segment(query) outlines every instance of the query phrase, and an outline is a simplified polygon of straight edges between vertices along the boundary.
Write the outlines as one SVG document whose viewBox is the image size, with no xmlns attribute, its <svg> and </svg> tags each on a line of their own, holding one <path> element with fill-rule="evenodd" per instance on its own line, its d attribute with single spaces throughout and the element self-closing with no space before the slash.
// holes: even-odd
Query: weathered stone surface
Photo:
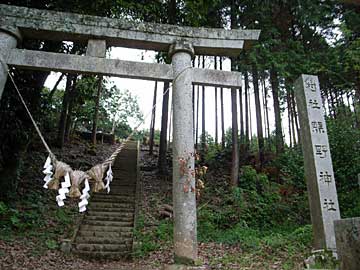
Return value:
<svg viewBox="0 0 360 270">
<path fill-rule="evenodd" d="M 340 261 L 340 270 L 358 270 L 360 267 L 360 217 L 355 218 L 351 218 L 334 221 L 335 228 L 337 250 Z"/>
<path fill-rule="evenodd" d="M 303 75 L 295 82 L 295 92 L 299 115 L 301 130 L 302 145 L 304 156 L 304 160 L 305 174 L 309 196 L 310 210 L 314 236 L 314 249 L 326 249 L 336 251 L 336 247 L 334 227 L 333 221 L 340 219 L 340 213 L 336 190 L 334 174 L 332 164 L 325 120 L 324 115 L 321 95 L 317 76 L 307 75 Z"/>
<path fill-rule="evenodd" d="M 16 26 L 20 28 L 23 35 L 27 38 L 33 38 L 55 40 L 64 40 L 86 42 L 91 38 L 106 39 L 108 46 L 116 46 L 163 51 L 169 50 L 169 45 L 179 40 L 183 40 L 193 44 L 196 54 L 214 55 L 237 56 L 242 48 L 250 46 L 251 42 L 258 39 L 261 30 L 232 30 L 186 27 L 181 27 L 172 25 L 162 24 L 132 22 L 124 19 L 115 19 L 69 13 L 32 9 L 20 7 L 4 5 L 0 5 L 0 25 Z"/>
<path fill-rule="evenodd" d="M 72 246 L 71 240 L 69 239 L 63 239 L 61 242 L 60 249 L 62 252 L 67 253 L 67 254 L 71 252 Z"/>
<path fill-rule="evenodd" d="M 104 40 L 98 40 L 90 39 L 88 42 L 86 53 L 86 56 L 90 56 L 94 57 L 105 58 L 106 54 L 106 41 Z"/>
<path fill-rule="evenodd" d="M 173 180 L 173 199 L 174 221 L 174 250 L 176 263 L 190 264 L 195 262 L 198 256 L 197 247 L 197 223 L 195 190 L 194 163 L 193 117 L 192 104 L 192 87 L 191 78 L 188 71 L 191 67 L 191 61 L 192 55 L 184 50 L 189 48 L 187 46 L 181 50 L 173 52 L 172 57 L 172 62 L 174 73 L 177 79 L 173 82 Z"/>
<path fill-rule="evenodd" d="M 6 63 L 6 58 L 12 48 L 16 48 L 18 39 L 17 37 L 18 33 L 17 29 L 11 29 L 14 31 L 10 31 L 10 29 L 0 29 L 0 98 L 1 100 L 2 95 L 7 79 L 8 74 L 7 73 L 8 67 Z"/>
<path fill-rule="evenodd" d="M 36 70 L 48 70 L 73 73 L 94 74 L 127 78 L 164 81 L 172 81 L 174 77 L 173 71 L 171 65 L 163 64 L 147 63 L 94 57 L 45 52 L 17 49 L 13 49 L 7 54 L 6 61 L 9 65 L 21 68 Z M 241 87 L 241 73 L 237 72 L 193 68 L 187 71 L 192 78 L 193 84 L 197 84 L 224 87 Z"/>
</svg>

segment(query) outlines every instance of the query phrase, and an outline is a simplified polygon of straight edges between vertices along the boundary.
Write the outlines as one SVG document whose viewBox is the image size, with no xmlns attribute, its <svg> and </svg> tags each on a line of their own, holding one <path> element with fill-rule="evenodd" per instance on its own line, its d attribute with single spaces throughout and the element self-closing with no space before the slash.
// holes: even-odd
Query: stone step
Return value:
<svg viewBox="0 0 360 270">
<path fill-rule="evenodd" d="M 83 251 L 79 250 L 76 252 L 80 257 L 90 259 L 99 259 L 118 260 L 129 259 L 131 256 L 131 252 L 129 251 L 121 251 L 111 252 L 109 251 L 105 252 L 101 252 Z"/>
<path fill-rule="evenodd" d="M 131 185 L 135 183 L 136 181 L 136 174 L 127 174 L 125 175 L 119 172 L 116 174 L 115 175 L 116 171 L 113 175 L 113 180 L 111 184 L 116 184 L 114 185 L 120 184 L 124 185 L 124 183 L 129 183 Z"/>
<path fill-rule="evenodd" d="M 106 195 L 115 195 L 122 196 L 130 198 L 135 199 L 135 187 L 131 190 L 127 190 L 120 187 L 110 187 L 110 192 Z"/>
<path fill-rule="evenodd" d="M 96 202 L 96 205 L 90 206 L 87 208 L 91 211 L 90 212 L 94 211 L 97 212 L 112 212 L 116 213 L 116 215 L 123 213 L 131 213 L 134 211 L 135 207 L 135 205 L 134 204 L 130 205 L 128 204 L 120 205 L 122 204 L 116 205 L 114 204 L 118 204 L 115 202 L 103 201 L 101 202 Z M 113 204 L 113 206 L 109 205 L 108 204 L 108 203 Z"/>
<path fill-rule="evenodd" d="M 103 215 L 99 215 L 93 214 L 95 215 L 90 215 L 86 216 L 84 220 L 89 221 L 91 220 L 96 221 L 102 220 L 103 221 L 112 221 L 125 222 L 129 222 L 133 223 L 134 217 L 133 215 L 125 216 L 127 215 L 109 216 Z"/>
<path fill-rule="evenodd" d="M 80 230 L 79 229 L 78 236 L 79 237 L 94 237 L 113 238 L 119 238 L 124 239 L 124 238 L 128 239 L 133 237 L 133 232 L 116 232 L 98 231 Z"/>
<path fill-rule="evenodd" d="M 112 183 L 110 185 L 110 192 L 113 192 L 121 195 L 126 194 L 131 194 L 131 195 L 135 194 L 135 189 L 136 185 L 135 183 L 130 185 L 130 184 Z"/>
<path fill-rule="evenodd" d="M 80 226 L 80 230 L 89 231 L 93 231 L 112 232 L 132 232 L 133 230 L 133 226 L 129 227 L 108 226 L 96 225 L 89 225 L 83 224 Z"/>
<path fill-rule="evenodd" d="M 122 179 L 129 178 L 136 176 L 137 171 L 136 170 L 135 168 L 126 169 L 126 168 L 117 167 L 112 170 L 114 179 L 114 178 L 118 178 Z"/>
<path fill-rule="evenodd" d="M 135 192 L 136 183 L 130 185 L 128 184 L 121 185 L 123 184 L 110 183 L 110 193 L 107 193 L 107 190 L 104 190 L 94 194 L 93 196 L 95 196 L 97 194 L 112 194 L 112 193 L 121 195 L 126 196 L 133 196 Z"/>
<path fill-rule="evenodd" d="M 128 251 L 129 247 L 129 245 L 121 244 L 94 244 L 84 243 L 80 243 L 75 245 L 76 249 L 80 251 L 84 251 L 103 252 L 108 252 L 106 251 L 115 252 Z"/>
<path fill-rule="evenodd" d="M 94 220 L 84 219 L 82 224 L 87 225 L 97 226 L 112 227 L 116 227 L 120 228 L 125 227 L 133 227 L 133 222 L 131 221 L 111 221 L 100 219 Z"/>
<path fill-rule="evenodd" d="M 91 206 L 91 203 L 100 203 L 102 202 L 107 203 L 105 202 L 112 203 L 116 203 L 123 204 L 122 207 L 130 206 L 134 205 L 134 200 L 130 201 L 122 201 L 116 198 L 106 197 L 94 197 L 96 198 L 92 198 L 90 204 Z"/>
<path fill-rule="evenodd" d="M 90 211 L 89 210 L 88 216 L 94 216 L 94 218 L 102 218 L 105 220 L 108 218 L 128 218 L 127 214 L 133 214 L 134 211 L 133 210 L 129 210 L 125 212 L 123 211 L 125 210 L 118 211 L 120 210 L 116 210 L 116 212 L 112 211 L 112 209 L 106 208 L 107 209 L 101 208 L 97 208 L 99 209 L 94 209 Z"/>
<path fill-rule="evenodd" d="M 135 202 L 121 203 L 122 202 L 112 201 L 91 201 L 89 205 L 88 209 L 101 208 L 119 208 L 119 211 L 128 209 L 133 210 Z"/>
<path fill-rule="evenodd" d="M 77 254 L 83 257 L 107 259 L 116 259 L 129 258 L 131 255 L 133 239 L 134 216 L 136 195 L 137 169 L 137 143 L 133 142 L 126 146 L 116 159 L 112 167 L 114 179 L 110 186 L 110 193 L 104 190 L 91 196 L 87 212 L 77 233 L 74 245 Z"/>
<path fill-rule="evenodd" d="M 117 194 L 97 194 L 97 195 L 92 197 L 91 202 L 95 202 L 97 201 L 104 200 L 106 201 L 111 200 L 115 202 L 128 204 L 129 203 L 133 203 L 135 199 L 135 196 L 125 196 Z"/>
<path fill-rule="evenodd" d="M 133 239 L 131 238 L 127 238 L 103 237 L 99 237 L 89 236 L 87 237 L 77 237 L 76 242 L 77 243 L 99 244 L 120 244 L 129 246 L 132 245 Z"/>
</svg>

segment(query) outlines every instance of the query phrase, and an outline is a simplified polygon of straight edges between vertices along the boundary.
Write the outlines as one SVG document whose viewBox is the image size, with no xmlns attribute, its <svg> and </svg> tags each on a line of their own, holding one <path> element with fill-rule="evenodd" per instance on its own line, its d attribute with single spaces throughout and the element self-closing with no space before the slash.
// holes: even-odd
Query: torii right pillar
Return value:
<svg viewBox="0 0 360 270">
<path fill-rule="evenodd" d="M 304 166 L 308 192 L 312 225 L 313 227 L 314 249 L 319 250 L 331 250 L 336 257 L 336 244 L 334 228 L 334 221 L 340 219 L 340 212 L 337 195 L 334 175 L 329 145 L 321 95 L 319 85 L 318 77 L 311 75 L 301 75 L 295 83 L 295 92 L 301 129 L 300 129 L 304 159 Z"/>
<path fill-rule="evenodd" d="M 174 220 L 174 255 L 175 263 L 192 265 L 197 259 L 198 254 L 197 245 L 197 224 L 194 164 L 193 114 L 192 99 L 192 89 L 191 60 L 194 56 L 194 49 L 192 43 L 178 41 L 170 46 L 169 54 L 172 58 L 172 62 L 175 78 L 173 82 L 173 198 Z"/>
</svg>

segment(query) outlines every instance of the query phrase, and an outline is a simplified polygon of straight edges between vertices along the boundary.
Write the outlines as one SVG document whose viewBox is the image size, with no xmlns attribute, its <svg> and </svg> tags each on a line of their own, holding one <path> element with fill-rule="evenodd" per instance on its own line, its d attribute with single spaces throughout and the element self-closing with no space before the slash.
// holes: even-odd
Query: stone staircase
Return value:
<svg viewBox="0 0 360 270">
<path fill-rule="evenodd" d="M 136 212 L 136 201 L 138 189 L 137 187 L 138 167 L 138 143 L 129 141 L 116 159 L 112 168 L 114 177 L 110 187 L 111 189 L 109 194 L 105 191 L 97 193 L 93 193 L 88 206 L 88 210 L 83 219 L 74 237 L 73 246 L 77 254 L 83 257 L 91 258 L 110 259 L 130 258 L 133 246 L 133 234 Z"/>
</svg>

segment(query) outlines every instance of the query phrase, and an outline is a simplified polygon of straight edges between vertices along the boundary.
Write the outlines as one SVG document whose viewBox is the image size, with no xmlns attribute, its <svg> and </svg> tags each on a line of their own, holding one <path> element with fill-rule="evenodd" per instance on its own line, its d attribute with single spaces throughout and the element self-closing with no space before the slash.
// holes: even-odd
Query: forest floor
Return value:
<svg viewBox="0 0 360 270">
<path fill-rule="evenodd" d="M 81 259 L 72 254 L 65 254 L 60 251 L 61 239 L 70 239 L 81 216 L 78 212 L 76 200 L 67 200 L 65 208 L 58 208 L 55 201 L 56 192 L 43 189 L 41 169 L 46 158 L 46 152 L 38 150 L 41 146 L 30 149 L 31 153 L 26 156 L 17 195 L 6 203 L 0 201 L 0 270 L 15 269 L 43 269 L 49 270 L 62 268 L 95 270 L 106 269 L 160 269 L 163 264 L 173 264 L 172 239 L 172 228 L 171 219 L 162 217 L 159 211 L 164 204 L 171 204 L 171 177 L 159 177 L 156 171 L 156 156 L 150 157 L 147 151 L 141 151 L 142 202 L 137 227 L 135 231 L 137 247 L 134 253 L 134 259 L 128 262 L 110 261 L 94 261 Z M 309 246 L 305 247 L 290 243 L 292 231 L 284 233 L 274 232 L 261 234 L 250 229 L 243 231 L 235 231 L 244 239 L 244 243 L 215 240 L 199 236 L 199 262 L 211 269 L 303 269 L 302 262 L 309 251 Z M 90 150 L 89 144 L 79 140 L 73 140 L 71 144 L 67 144 L 62 151 L 55 152 L 58 158 L 69 164 L 74 168 L 85 169 L 105 159 L 116 146 L 104 144 L 97 146 L 96 151 Z M 210 185 L 203 192 L 208 192 L 199 202 L 200 219 L 206 217 L 206 209 L 211 205 L 224 199 L 218 194 L 211 193 Z M 228 176 L 223 172 L 214 174 L 210 171 L 208 175 L 209 183 L 226 183 Z M 212 228 L 201 225 L 200 232 L 209 232 Z M 300 231 L 307 237 L 308 231 Z"/>
</svg>

